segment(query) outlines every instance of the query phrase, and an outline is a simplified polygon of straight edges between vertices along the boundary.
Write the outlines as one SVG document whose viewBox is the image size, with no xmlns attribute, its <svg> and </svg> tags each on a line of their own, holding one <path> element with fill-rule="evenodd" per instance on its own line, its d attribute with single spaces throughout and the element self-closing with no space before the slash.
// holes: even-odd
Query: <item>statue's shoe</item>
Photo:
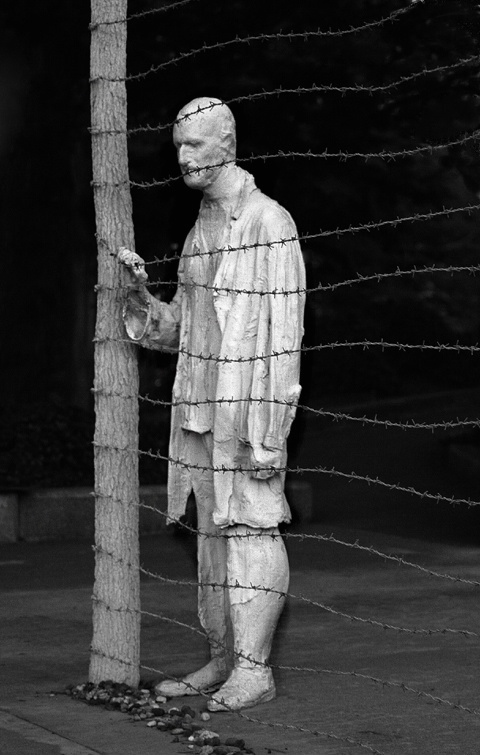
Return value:
<svg viewBox="0 0 480 756">
<path fill-rule="evenodd" d="M 208 711 L 215 712 L 237 710 L 253 707 L 258 704 L 272 700 L 276 695 L 276 690 L 271 669 L 267 667 L 257 668 L 235 667 L 227 681 L 207 703 Z"/>
<path fill-rule="evenodd" d="M 217 657 L 213 659 L 200 669 L 186 676 L 180 681 L 169 680 L 167 679 L 162 681 L 155 686 L 155 694 L 162 695 L 170 698 L 184 696 L 200 695 L 199 693 L 221 685 L 226 679 L 228 675 L 225 660 Z"/>
</svg>

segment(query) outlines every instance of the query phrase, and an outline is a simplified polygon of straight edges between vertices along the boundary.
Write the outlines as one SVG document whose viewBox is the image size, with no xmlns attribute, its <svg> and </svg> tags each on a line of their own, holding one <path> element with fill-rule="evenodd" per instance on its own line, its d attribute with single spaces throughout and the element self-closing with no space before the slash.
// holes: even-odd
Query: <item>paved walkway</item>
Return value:
<svg viewBox="0 0 480 756">
<path fill-rule="evenodd" d="M 369 753 L 360 743 L 384 754 L 480 754 L 479 611 L 478 586 L 431 575 L 431 571 L 480 582 L 477 512 L 363 484 L 318 474 L 311 479 L 320 510 L 318 522 L 296 526 L 292 532 L 331 535 L 338 540 L 373 548 L 369 551 L 315 539 L 289 538 L 292 595 L 307 597 L 325 608 L 295 598 L 290 599 L 278 631 L 272 661 L 276 669 L 278 699 L 242 714 L 213 714 L 209 726 L 223 737 L 239 736 L 258 754 L 346 754 Z M 153 730 L 121 713 L 75 702 L 62 693 L 65 685 L 87 680 L 93 560 L 90 544 L 17 544 L 2 545 L 0 561 L 0 754 L 161 754 L 188 753 L 186 746 L 172 742 L 172 735 Z M 479 481 L 446 464 L 445 450 L 430 432 L 345 427 L 322 420 L 315 426 L 309 423 L 295 456 L 306 466 L 322 464 L 449 495 L 480 499 Z M 178 675 L 205 661 L 205 646 L 191 630 L 146 616 L 142 631 L 142 663 Z M 142 540 L 142 563 L 150 569 L 175 578 L 195 580 L 194 540 L 165 533 Z M 151 579 L 142 583 L 143 608 L 197 626 L 195 590 L 185 586 L 170 586 Z M 472 395 L 461 394 L 430 402 L 381 408 L 387 417 L 423 418 L 472 415 Z M 375 555 L 373 549 L 425 566 L 425 572 Z M 202 698 L 187 699 L 198 712 L 206 707 Z"/>
</svg>

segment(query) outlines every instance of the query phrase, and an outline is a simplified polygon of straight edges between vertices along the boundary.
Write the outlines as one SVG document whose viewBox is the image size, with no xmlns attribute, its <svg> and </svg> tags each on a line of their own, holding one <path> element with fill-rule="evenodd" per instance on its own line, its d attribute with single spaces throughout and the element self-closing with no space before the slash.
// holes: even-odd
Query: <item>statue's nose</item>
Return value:
<svg viewBox="0 0 480 756">
<path fill-rule="evenodd" d="M 187 157 L 187 150 L 185 146 L 181 145 L 178 149 L 177 155 L 179 164 L 182 167 L 186 166 L 188 162 Z"/>
</svg>

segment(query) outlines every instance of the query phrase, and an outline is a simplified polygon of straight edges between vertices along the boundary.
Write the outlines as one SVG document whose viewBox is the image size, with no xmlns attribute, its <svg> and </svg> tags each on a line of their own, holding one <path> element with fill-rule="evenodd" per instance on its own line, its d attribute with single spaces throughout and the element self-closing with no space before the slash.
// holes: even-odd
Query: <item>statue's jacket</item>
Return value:
<svg viewBox="0 0 480 756">
<path fill-rule="evenodd" d="M 142 285 L 132 289 L 124 309 L 124 321 L 129 338 L 147 348 L 178 351 L 177 371 L 173 390 L 168 476 L 169 516 L 176 520 L 184 513 L 187 499 L 192 489 L 189 453 L 188 434 L 213 432 L 214 522 L 220 526 L 241 523 L 255 527 L 272 527 L 291 518 L 284 494 L 284 473 L 280 472 L 265 480 L 251 479 L 249 450 L 261 448 L 282 451 L 282 467 L 286 465 L 286 442 L 300 393 L 299 374 L 305 298 L 305 270 L 295 225 L 289 213 L 257 188 L 251 175 L 243 171 L 243 187 L 226 227 L 220 251 L 209 254 L 198 220 L 186 239 L 179 265 L 177 291 L 171 303 L 161 302 Z M 212 333 L 218 332 L 217 354 L 212 353 Z M 236 486 L 239 475 L 249 477 L 248 485 Z M 242 491 L 241 496 L 233 495 L 237 489 Z"/>
</svg>

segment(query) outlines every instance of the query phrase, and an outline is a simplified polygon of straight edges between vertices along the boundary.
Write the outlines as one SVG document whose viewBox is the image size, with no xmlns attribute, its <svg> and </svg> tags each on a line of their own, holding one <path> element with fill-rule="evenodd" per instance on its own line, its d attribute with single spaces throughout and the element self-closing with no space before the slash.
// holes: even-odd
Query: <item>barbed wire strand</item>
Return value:
<svg viewBox="0 0 480 756">
<path fill-rule="evenodd" d="M 127 82 L 141 79 L 191 58 L 210 51 L 224 49 L 233 45 L 242 44 L 250 44 L 256 42 L 289 41 L 300 39 L 307 40 L 313 38 L 338 38 L 353 34 L 357 34 L 374 29 L 395 21 L 402 16 L 409 12 L 412 8 L 412 4 L 391 12 L 386 16 L 379 19 L 356 26 L 352 25 L 344 29 L 330 30 L 323 30 L 319 28 L 315 30 L 307 30 L 300 32 L 288 32 L 266 33 L 235 38 L 228 40 L 204 45 L 179 54 L 162 63 L 153 65 L 145 71 L 130 75 L 126 77 Z"/>
<path fill-rule="evenodd" d="M 223 398 L 193 401 L 189 400 L 171 400 L 155 399 L 147 395 L 131 395 L 99 388 L 91 388 L 93 394 L 130 400 L 136 398 L 140 401 L 156 406 L 162 406 L 168 408 L 182 406 L 191 406 L 198 407 L 206 405 L 216 405 L 242 403 L 251 404 L 271 404 L 295 408 L 300 411 L 313 414 L 319 417 L 328 418 L 335 422 L 353 422 L 380 427 L 404 430 L 427 430 L 433 432 L 437 430 L 452 430 L 460 428 L 473 428 L 480 427 L 480 419 L 471 420 L 467 418 L 463 420 L 458 419 L 449 421 L 441 421 L 429 423 L 425 422 L 417 422 L 412 419 L 405 422 L 378 419 L 376 415 L 372 418 L 366 415 L 360 416 L 354 416 L 347 413 L 315 408 L 294 402 L 274 398 L 270 399 L 265 399 L 250 397 L 237 399 L 233 398 Z"/>
<path fill-rule="evenodd" d="M 176 2 L 134 13 L 129 15 L 125 18 L 114 20 L 109 20 L 96 22 L 89 24 L 89 29 L 93 30 L 99 27 L 128 23 L 130 21 L 147 17 L 155 14 L 177 9 L 188 4 L 194 0 L 176 0 Z"/>
<path fill-rule="evenodd" d="M 413 687 L 403 682 L 396 682 L 352 670 L 336 670 L 332 669 L 280 664 L 262 662 L 234 649 L 233 654 L 235 658 L 242 659 L 259 666 L 287 672 L 297 672 L 309 674 L 326 675 L 357 679 L 363 682 L 367 682 L 387 688 L 413 694 L 417 697 L 476 716 L 480 716 L 480 711 L 470 707 L 460 704 Z M 96 596 L 92 596 L 92 600 L 105 606 L 110 611 L 135 613 L 165 622 L 190 631 L 208 640 L 209 636 L 204 630 L 190 624 L 168 616 L 146 610 L 133 610 L 121 607 L 117 608 L 112 608 Z M 179 678 L 173 677 L 160 670 L 141 664 L 141 668 L 157 674 L 161 674 L 178 682 L 184 682 Z M 216 640 L 218 647 L 228 650 L 227 644 Z M 198 695 L 206 695 L 198 689 Z M 184 683 L 187 687 L 190 683 Z M 194 686 L 190 686 L 195 690 Z"/>
<path fill-rule="evenodd" d="M 360 551 L 381 559 L 396 563 L 400 566 L 413 568 L 422 572 L 430 577 L 443 579 L 471 587 L 480 587 L 479 581 L 432 570 L 422 565 L 407 560 L 400 556 L 382 552 L 372 546 L 366 546 L 359 543 L 358 539 L 354 542 L 345 541 L 337 538 L 333 534 L 314 534 L 285 532 L 276 534 L 253 533 L 243 534 L 237 533 L 233 535 L 223 532 L 209 533 L 197 528 L 178 518 L 174 517 L 167 512 L 158 508 L 140 501 L 139 503 L 131 502 L 131 504 L 160 515 L 166 520 L 167 524 L 174 524 L 196 536 L 200 535 L 206 539 L 225 539 L 234 538 L 238 539 L 249 538 L 265 538 L 274 540 L 278 538 L 288 540 L 315 540 L 326 542 Z M 98 492 L 92 492 L 92 496 L 100 498 L 107 498 L 111 500 L 112 496 Z"/>
<path fill-rule="evenodd" d="M 446 142 L 420 145 L 395 151 L 384 150 L 367 152 L 350 152 L 346 151 L 330 152 L 327 149 L 321 152 L 305 151 L 289 151 L 279 150 L 274 153 L 251 154 L 250 156 L 233 158 L 199 168 L 195 168 L 160 180 L 154 179 L 147 181 L 140 181 L 130 180 L 129 184 L 132 188 L 143 189 L 163 188 L 183 179 L 189 175 L 194 175 L 204 170 L 210 170 L 222 167 L 229 164 L 249 162 L 260 160 L 264 162 L 271 159 L 334 159 L 343 162 L 353 159 L 362 159 L 366 161 L 374 159 L 392 162 L 400 158 L 432 156 L 436 152 L 463 145 L 471 141 L 477 142 L 480 135 L 480 130 Z"/>
<path fill-rule="evenodd" d="M 360 747 L 374 754 L 381 754 L 381 752 L 366 744 L 354 739 L 349 736 L 341 736 L 331 732 L 316 730 L 282 722 L 273 722 L 250 716 L 244 713 L 244 711 L 234 710 L 223 701 L 217 698 L 215 693 L 211 694 L 207 694 L 203 691 L 190 683 L 185 683 L 190 689 L 203 698 L 215 701 L 225 706 L 229 713 L 234 714 L 240 718 L 255 724 L 266 726 L 272 728 L 278 728 L 286 730 L 291 730 L 320 737 L 324 737 L 338 742 L 346 742 L 351 745 Z M 119 662 L 127 666 L 133 666 L 133 662 L 106 653 L 97 648 L 92 646 L 90 651 L 97 656 Z M 152 673 L 161 675 L 170 680 L 177 682 L 183 682 L 183 680 L 168 673 L 161 669 L 140 663 L 141 668 Z"/>
<path fill-rule="evenodd" d="M 365 682 L 370 682 L 385 688 L 399 689 L 407 693 L 411 693 L 420 698 L 424 698 L 437 704 L 445 705 L 451 708 L 456 709 L 475 716 L 480 716 L 480 711 L 418 689 L 401 682 L 391 681 L 351 670 L 346 671 L 323 668 L 317 668 L 261 662 L 234 650 L 234 656 L 248 661 L 257 665 L 288 672 L 295 672 L 346 677 L 350 677 Z M 194 626 L 162 614 L 158 614 L 141 609 L 140 613 L 184 628 L 208 639 L 208 633 Z M 226 644 L 218 643 L 222 647 L 227 648 Z"/>
<path fill-rule="evenodd" d="M 393 219 L 369 222 L 361 224 L 320 231 L 315 233 L 307 233 L 279 239 L 236 246 L 227 246 L 205 251 L 171 255 L 160 258 L 155 257 L 152 261 L 145 262 L 145 266 L 196 257 L 211 256 L 225 252 L 244 251 L 265 247 L 272 249 L 276 246 L 284 246 L 290 243 L 306 241 L 334 236 L 339 237 L 349 234 L 354 234 L 365 231 L 369 231 L 390 227 L 394 228 L 405 223 L 423 222 L 465 212 L 469 214 L 480 210 L 480 203 L 476 204 L 471 203 L 460 207 L 451 207 L 436 211 L 432 211 L 405 216 L 398 216 Z"/>
<path fill-rule="evenodd" d="M 427 351 L 442 352 L 468 353 L 472 356 L 480 351 L 480 345 L 446 344 L 414 344 L 395 342 L 388 342 L 382 339 L 378 341 L 371 341 L 367 340 L 351 342 L 347 341 L 340 341 L 308 346 L 302 346 L 296 349 L 277 350 L 269 353 L 259 355 L 232 357 L 227 355 L 222 357 L 211 354 L 196 353 L 182 347 L 170 347 L 164 350 L 170 353 L 180 354 L 199 361 L 208 361 L 223 364 L 230 364 L 234 363 L 243 364 L 269 360 L 302 353 L 315 352 L 344 348 L 349 349 L 355 349 L 360 348 L 364 351 L 374 348 L 380 348 L 382 352 L 386 349 L 396 349 L 402 352 L 412 351 L 429 352 Z M 106 343 L 110 342 L 127 343 L 133 343 L 127 338 L 105 336 L 93 338 L 94 343 Z M 263 399 L 257 401 L 262 403 Z"/>
<path fill-rule="evenodd" d="M 245 44 L 249 45 L 254 42 L 291 41 L 298 39 L 306 40 L 313 38 L 336 38 L 371 30 L 385 25 L 396 20 L 410 11 L 415 4 L 411 4 L 393 12 L 382 18 L 356 26 L 352 25 L 344 29 L 330 30 L 307 30 L 300 32 L 288 32 L 266 33 L 235 38 L 210 44 L 205 44 L 200 47 L 183 52 L 159 64 L 152 65 L 145 71 L 123 77 L 108 77 L 98 76 L 91 79 L 91 83 L 99 80 L 114 81 L 134 81 L 139 80 L 191 58 L 210 51 L 224 49 L 233 45 Z"/>
<path fill-rule="evenodd" d="M 354 677 L 364 681 L 374 682 L 385 687 L 398 688 L 402 690 L 444 705 L 475 715 L 480 716 L 479 711 L 417 689 L 407 685 L 403 682 L 399 683 L 385 680 L 373 676 L 351 671 L 344 671 L 327 669 L 276 664 L 268 664 L 257 660 L 252 657 L 241 652 L 234 651 L 234 656 L 244 659 L 259 666 L 270 667 L 281 670 L 306 673 L 325 674 Z M 128 611 L 141 614 L 169 622 L 198 634 L 203 637 L 208 638 L 208 634 L 203 630 L 184 622 L 159 614 L 143 610 L 133 610 L 125 608 L 114 609 L 106 607 L 112 611 Z M 178 584 L 178 581 L 170 580 L 150 571 L 140 568 L 147 576 L 166 582 Z M 335 543 L 352 547 L 358 547 L 358 545 L 344 542 L 334 539 Z M 107 554 L 116 561 L 125 562 L 122 558 L 118 558 L 111 551 Z M 198 587 L 199 584 L 190 581 L 181 583 L 193 587 Z M 430 574 L 455 580 L 458 579 L 432 572 Z M 375 554 L 387 558 L 392 558 L 391 555 L 385 555 L 375 550 Z M 215 641 L 219 647 L 227 648 L 226 644 L 219 641 Z M 92 598 L 106 605 L 106 602 L 102 601 L 96 597 Z M 204 533 L 206 537 L 215 536 Z M 363 547 L 370 551 L 372 547 Z M 220 587 L 229 587 L 226 583 Z M 331 540 L 331 537 L 326 537 L 326 540 Z M 429 635 L 432 631 L 426 631 Z M 296 534 L 291 534 L 294 538 Z M 407 564 L 402 560 L 402 564 Z"/>
<path fill-rule="evenodd" d="M 480 62 L 480 56 L 472 55 L 449 64 L 441 65 L 430 68 L 425 67 L 418 71 L 402 76 L 397 79 L 386 84 L 368 85 L 356 84 L 352 85 L 316 84 L 288 88 L 280 86 L 272 90 L 263 90 L 245 95 L 241 95 L 217 102 L 212 102 L 208 105 L 198 106 L 191 111 L 171 121 L 162 124 L 152 125 L 148 124 L 130 128 L 125 131 L 109 131 L 95 130 L 91 133 L 126 133 L 130 136 L 141 133 L 154 133 L 169 129 L 185 120 L 189 119 L 193 116 L 222 106 L 255 101 L 281 95 L 297 95 L 324 92 L 331 92 L 343 95 L 350 94 L 367 94 L 371 95 L 388 92 L 403 85 L 432 74 L 446 73 L 471 64 Z"/>
<path fill-rule="evenodd" d="M 306 241 L 334 236 L 338 238 L 347 234 L 354 234 L 364 231 L 370 231 L 388 227 L 395 228 L 399 225 L 406 223 L 422 222 L 449 216 L 458 213 L 465 212 L 469 214 L 480 210 L 480 203 L 478 204 L 470 204 L 459 207 L 444 208 L 440 210 L 406 216 L 397 216 L 397 218 L 377 222 L 373 221 L 353 226 L 344 227 L 299 235 L 262 242 L 258 242 L 236 246 L 229 246 L 217 248 L 211 250 L 171 255 L 160 258 L 156 257 L 152 260 L 143 262 L 145 266 L 205 256 L 212 256 L 226 252 L 244 251 L 266 247 L 271 250 L 276 246 L 284 246 L 290 243 Z M 379 279 L 382 274 L 374 274 L 371 278 Z M 270 293 L 283 294 L 281 290 Z M 112 251 L 111 256 L 117 256 Z M 100 239 L 99 244 L 105 243 Z M 112 186 L 106 182 L 105 186 Z"/>
<path fill-rule="evenodd" d="M 475 265 L 451 266 L 432 265 L 416 266 L 409 269 L 398 269 L 389 272 L 366 274 L 357 273 L 355 278 L 347 279 L 328 284 L 321 283 L 311 287 L 298 287 L 293 289 L 271 290 L 267 289 L 263 290 L 220 286 L 193 281 L 187 285 L 219 293 L 234 294 L 243 294 L 265 296 L 282 294 L 282 296 L 297 295 L 308 295 L 320 292 L 330 292 L 348 286 L 365 283 L 379 283 L 388 279 L 414 276 L 424 274 L 447 274 L 451 276 L 455 273 L 467 273 L 474 277 L 480 270 L 480 264 Z M 165 287 L 180 286 L 187 287 L 185 283 L 180 280 L 151 279 L 142 284 L 146 289 L 160 285 Z M 129 283 L 116 286 L 110 286 L 102 284 L 98 284 L 93 288 L 97 291 L 130 291 L 136 289 L 137 284 Z M 145 263 L 145 265 L 161 264 L 166 261 L 156 258 L 152 261 Z M 117 257 L 112 252 L 112 256 Z"/>
<path fill-rule="evenodd" d="M 387 554 L 373 547 L 360 544 L 358 540 L 354 542 L 345 541 L 337 538 L 333 535 L 319 534 L 293 533 L 287 531 L 280 534 L 247 534 L 237 534 L 233 536 L 225 533 L 209 533 L 171 516 L 165 511 L 141 501 L 138 506 L 142 509 L 148 510 L 160 515 L 169 523 L 174 523 L 194 535 L 201 536 L 206 539 L 213 538 L 246 538 L 250 537 L 257 538 L 267 538 L 292 540 L 307 540 L 325 542 L 362 552 L 395 563 L 400 566 L 412 568 L 421 572 L 428 576 L 442 579 L 466 585 L 470 587 L 480 587 L 480 581 L 438 572 L 394 554 Z"/>
<path fill-rule="evenodd" d="M 269 587 L 251 584 L 243 585 L 237 581 L 235 583 L 207 581 L 191 581 L 169 578 L 140 566 L 140 572 L 144 575 L 172 585 L 183 586 L 189 586 L 195 588 L 210 588 L 223 590 L 232 589 L 244 589 L 276 595 L 280 598 L 287 598 L 299 601 L 320 609 L 332 615 L 352 622 L 356 622 L 384 630 L 389 630 L 412 635 L 454 635 L 466 638 L 480 638 L 480 634 L 469 630 L 449 628 L 410 628 L 352 614 L 338 610 L 333 607 L 305 596 L 287 591 L 281 591 Z"/>
<path fill-rule="evenodd" d="M 126 447 L 118 447 L 94 441 L 93 446 L 100 448 L 106 448 L 121 453 L 136 454 L 147 457 L 168 462 L 172 465 L 188 469 L 194 469 L 219 473 L 235 472 L 245 474 L 252 473 L 258 473 L 260 469 L 264 471 L 269 471 L 273 474 L 288 472 L 297 474 L 310 473 L 323 474 L 385 488 L 385 489 L 411 495 L 438 503 L 442 502 L 454 505 L 466 505 L 470 508 L 480 506 L 480 501 L 445 496 L 439 493 L 433 494 L 427 491 L 421 492 L 411 486 L 403 486 L 399 483 L 393 484 L 367 475 L 363 475 L 353 472 L 349 473 L 320 465 L 313 467 L 291 467 L 285 466 L 260 468 L 256 467 L 232 467 L 224 466 L 216 467 L 184 462 L 183 460 L 164 455 L 159 452 L 148 451 Z"/>
<path fill-rule="evenodd" d="M 213 404 L 218 405 L 236 403 L 268 403 L 283 406 L 293 407 L 300 411 L 307 412 L 322 417 L 329 418 L 335 422 L 345 421 L 380 427 L 407 430 L 427 430 L 433 432 L 437 430 L 450 430 L 460 428 L 473 428 L 480 427 L 480 419 L 469 420 L 441 421 L 429 423 L 410 420 L 404 422 L 378 419 L 376 415 L 372 418 L 365 415 L 357 416 L 342 412 L 326 410 L 322 408 L 318 409 L 305 405 L 278 399 L 258 399 L 250 397 L 246 399 L 220 399 L 200 401 L 176 400 L 169 401 L 152 399 L 148 396 L 138 395 L 139 400 L 149 404 L 171 407 L 184 405 L 189 406 L 200 406 L 206 404 Z"/>
<path fill-rule="evenodd" d="M 201 588 L 210 588 L 224 591 L 230 589 L 249 590 L 277 596 L 281 598 L 296 600 L 319 609 L 338 618 L 384 630 L 389 630 L 410 635 L 420 635 L 424 636 L 443 635 L 461 636 L 465 638 L 480 638 L 480 634 L 469 630 L 450 628 L 413 628 L 397 625 L 372 618 L 363 617 L 338 610 L 333 607 L 300 594 L 296 594 L 289 591 L 281 591 L 277 589 L 261 585 L 242 585 L 238 580 L 230 584 L 227 579 L 221 583 L 213 581 L 194 581 L 167 577 L 141 566 L 138 571 L 145 576 L 170 585 L 189 587 L 196 589 Z M 107 556 L 114 562 L 130 566 L 129 562 L 96 544 L 93 548 L 96 554 Z"/>
</svg>

